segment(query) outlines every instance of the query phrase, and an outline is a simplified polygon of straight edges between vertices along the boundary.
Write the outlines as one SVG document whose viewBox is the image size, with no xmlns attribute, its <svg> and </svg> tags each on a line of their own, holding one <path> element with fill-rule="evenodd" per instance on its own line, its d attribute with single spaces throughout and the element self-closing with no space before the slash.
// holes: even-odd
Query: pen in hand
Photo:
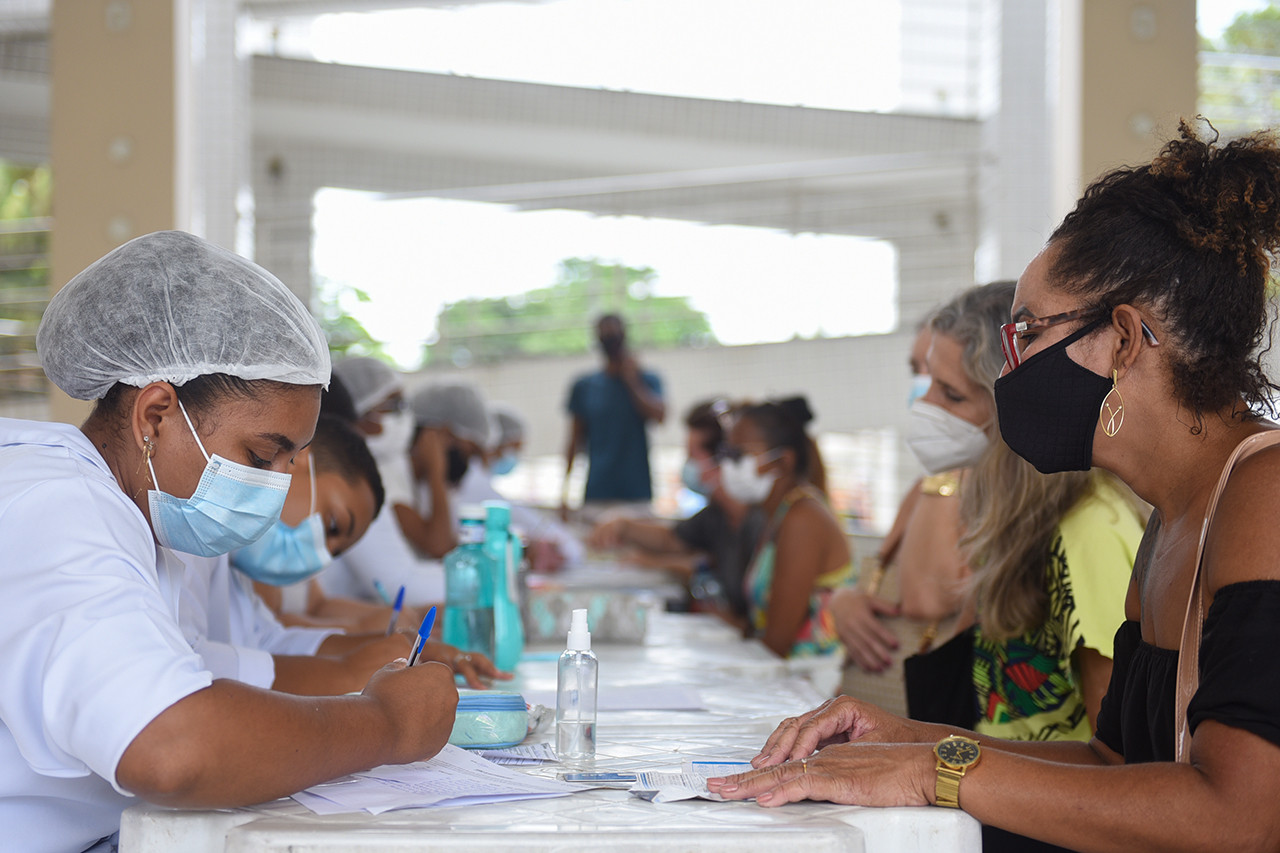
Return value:
<svg viewBox="0 0 1280 853">
<path fill-rule="evenodd" d="M 392 600 L 383 585 L 379 580 L 375 579 L 373 585 L 379 597 L 385 605 L 390 606 L 392 605 Z"/>
<path fill-rule="evenodd" d="M 393 634 L 399 617 L 402 610 L 405 594 L 405 586 L 401 585 L 397 594 L 386 633 L 387 637 Z"/>
<path fill-rule="evenodd" d="M 408 663 L 409 667 L 415 665 L 423 647 L 428 638 L 433 627 L 436 615 L 436 607 L 432 606 L 428 611 L 424 617 L 412 650 Z"/>
</svg>

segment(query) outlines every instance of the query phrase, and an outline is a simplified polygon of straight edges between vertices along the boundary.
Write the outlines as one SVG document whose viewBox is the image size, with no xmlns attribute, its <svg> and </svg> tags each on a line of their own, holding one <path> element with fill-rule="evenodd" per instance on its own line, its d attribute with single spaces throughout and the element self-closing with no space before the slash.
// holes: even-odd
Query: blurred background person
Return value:
<svg viewBox="0 0 1280 853">
<path fill-rule="evenodd" d="M 571 418 L 561 505 L 562 517 L 567 518 L 570 475 L 579 452 L 586 451 L 588 470 L 583 499 L 584 516 L 590 520 L 603 509 L 623 507 L 647 514 L 652 495 L 647 425 L 651 422 L 662 424 L 666 412 L 661 379 L 655 372 L 642 370 L 626 343 L 625 325 L 619 316 L 607 313 L 598 320 L 595 328 L 604 363 L 600 370 L 578 377 L 571 386 L 566 407 Z"/>
<path fill-rule="evenodd" d="M 723 487 L 717 454 L 725 440 L 724 423 L 732 417 L 731 404 L 721 397 L 695 404 L 685 416 L 687 457 L 680 474 L 683 486 L 706 499 L 706 506 L 689 518 L 674 522 L 618 516 L 599 523 L 591 532 L 589 542 L 594 547 L 607 549 L 626 548 L 625 559 L 681 573 L 689 581 L 693 607 L 721 613 L 737 626 L 745 625 L 749 610 L 743 585 L 747 564 L 765 528 L 762 510 L 731 498 Z"/>
<path fill-rule="evenodd" d="M 555 571 L 565 565 L 575 565 L 582 561 L 585 549 L 577 536 L 553 517 L 551 513 L 520 501 L 511 500 L 496 488 L 493 479 L 509 476 L 519 464 L 527 432 L 527 424 L 523 415 L 513 407 L 501 402 L 492 402 L 489 407 L 491 447 L 480 456 L 473 458 L 454 495 L 457 506 L 480 505 L 489 500 L 505 500 L 511 507 L 512 528 L 523 537 L 532 570 L 543 572 Z"/>
<path fill-rule="evenodd" d="M 826 502 L 824 466 L 816 445 L 805 427 L 814 418 L 804 397 L 742 407 L 720 452 L 721 484 L 730 498 L 759 510 L 767 521 L 750 560 L 744 586 L 749 612 L 747 629 L 780 657 L 836 654 L 840 648 L 832 620 L 822 606 L 826 593 L 852 581 L 851 551 L 845 534 Z"/>
<path fill-rule="evenodd" d="M 487 403 L 478 386 L 466 380 L 430 383 L 416 390 L 408 399 L 414 426 L 410 456 L 414 485 L 414 504 L 397 508 L 397 517 L 408 541 L 421 556 L 440 559 L 457 545 L 458 513 L 453 494 L 468 472 L 474 460 L 482 460 L 490 441 L 490 420 Z"/>
<path fill-rule="evenodd" d="M 907 706 L 903 668 L 903 659 L 946 641 L 955 631 L 961 593 L 960 583 L 968 572 L 958 546 L 961 532 L 959 490 L 965 458 L 937 458 L 951 469 L 916 480 L 905 493 L 891 527 L 876 552 L 860 560 L 858 585 L 836 589 L 829 602 L 847 657 L 840 692 L 862 697 L 896 713 L 906 716 Z M 934 336 L 929 316 L 919 325 L 907 361 L 912 376 L 907 405 L 913 409 L 931 388 L 927 354 Z M 985 434 L 978 450 L 986 449 Z"/>
<path fill-rule="evenodd" d="M 403 381 L 399 374 L 379 359 L 351 356 L 335 363 L 334 372 L 350 396 L 357 419 L 355 424 L 376 460 L 387 501 L 363 537 L 327 567 L 317 578 L 325 596 L 386 604 L 384 594 L 394 596 L 402 584 L 406 590 L 405 603 L 419 610 L 444 601 L 444 572 L 440 560 L 419 555 L 402 528 L 399 515 L 417 514 L 413 471 L 410 454 L 415 428 L 413 416 L 408 410 Z"/>
</svg>

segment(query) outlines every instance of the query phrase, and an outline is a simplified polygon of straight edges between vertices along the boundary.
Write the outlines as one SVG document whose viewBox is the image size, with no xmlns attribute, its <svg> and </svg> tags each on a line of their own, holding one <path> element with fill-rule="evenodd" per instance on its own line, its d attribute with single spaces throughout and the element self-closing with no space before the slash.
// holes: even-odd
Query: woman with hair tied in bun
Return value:
<svg viewBox="0 0 1280 853">
<path fill-rule="evenodd" d="M 1005 334 L 1007 364 L 995 387 L 1001 433 L 1012 448 L 1046 473 L 1097 466 L 1114 472 L 1154 507 L 1127 592 L 1126 621 L 1116 634 L 1113 672 L 1092 742 L 1015 743 L 898 718 L 843 696 L 778 727 L 754 762 L 757 771 L 709 783 L 714 792 L 771 806 L 805 798 L 871 805 L 939 805 L 963 808 L 984 823 L 1066 847 L 1083 850 L 1277 850 L 1280 846 L 1280 670 L 1274 658 L 1280 634 L 1280 429 L 1263 417 L 1277 388 L 1259 361 L 1268 328 L 1269 271 L 1280 242 L 1280 150 L 1268 133 L 1224 143 L 1203 140 L 1185 124 L 1150 165 L 1116 170 L 1095 181 L 1021 277 Z"/>
<path fill-rule="evenodd" d="M 851 579 L 851 554 L 846 537 L 826 503 L 825 471 L 817 446 L 804 429 L 813 416 L 803 396 L 742 407 L 721 451 L 721 484 L 730 498 L 749 506 L 759 506 L 767 523 L 749 564 L 745 585 L 749 608 L 749 628 L 779 657 L 831 654 L 841 649 L 832 621 L 821 606 L 823 594 Z"/>
</svg>

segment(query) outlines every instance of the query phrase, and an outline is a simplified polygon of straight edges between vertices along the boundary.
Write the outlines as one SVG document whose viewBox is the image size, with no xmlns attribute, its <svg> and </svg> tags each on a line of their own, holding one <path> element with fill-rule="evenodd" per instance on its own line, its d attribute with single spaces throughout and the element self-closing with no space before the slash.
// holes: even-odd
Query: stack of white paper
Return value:
<svg viewBox="0 0 1280 853">
<path fill-rule="evenodd" d="M 386 765 L 319 785 L 293 795 L 294 799 L 318 815 L 361 811 L 377 814 L 396 809 L 425 807 L 439 805 L 460 805 L 563 796 L 581 790 L 578 786 L 515 772 L 454 746 L 447 746 L 431 761 L 400 765 Z"/>
</svg>

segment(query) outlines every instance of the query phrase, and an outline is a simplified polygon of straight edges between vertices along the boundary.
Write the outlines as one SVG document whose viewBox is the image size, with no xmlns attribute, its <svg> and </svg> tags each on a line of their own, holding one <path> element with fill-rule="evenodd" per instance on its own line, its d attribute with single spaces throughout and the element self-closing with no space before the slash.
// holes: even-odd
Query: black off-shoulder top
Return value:
<svg viewBox="0 0 1280 853">
<path fill-rule="evenodd" d="M 1219 589 L 1205 617 L 1200 655 L 1200 682 L 1188 709 L 1188 723 L 1192 734 L 1200 722 L 1212 720 L 1243 729 L 1280 746 L 1280 607 L 1280 581 L 1265 580 L 1233 584 Z M 1126 764 L 1175 760 L 1174 729 L 1175 692 L 1178 651 L 1160 648 L 1142 641 L 1139 622 L 1126 620 L 1116 633 L 1111 681 L 1100 708 L 1096 734 L 1111 749 L 1124 756 Z"/>
</svg>

